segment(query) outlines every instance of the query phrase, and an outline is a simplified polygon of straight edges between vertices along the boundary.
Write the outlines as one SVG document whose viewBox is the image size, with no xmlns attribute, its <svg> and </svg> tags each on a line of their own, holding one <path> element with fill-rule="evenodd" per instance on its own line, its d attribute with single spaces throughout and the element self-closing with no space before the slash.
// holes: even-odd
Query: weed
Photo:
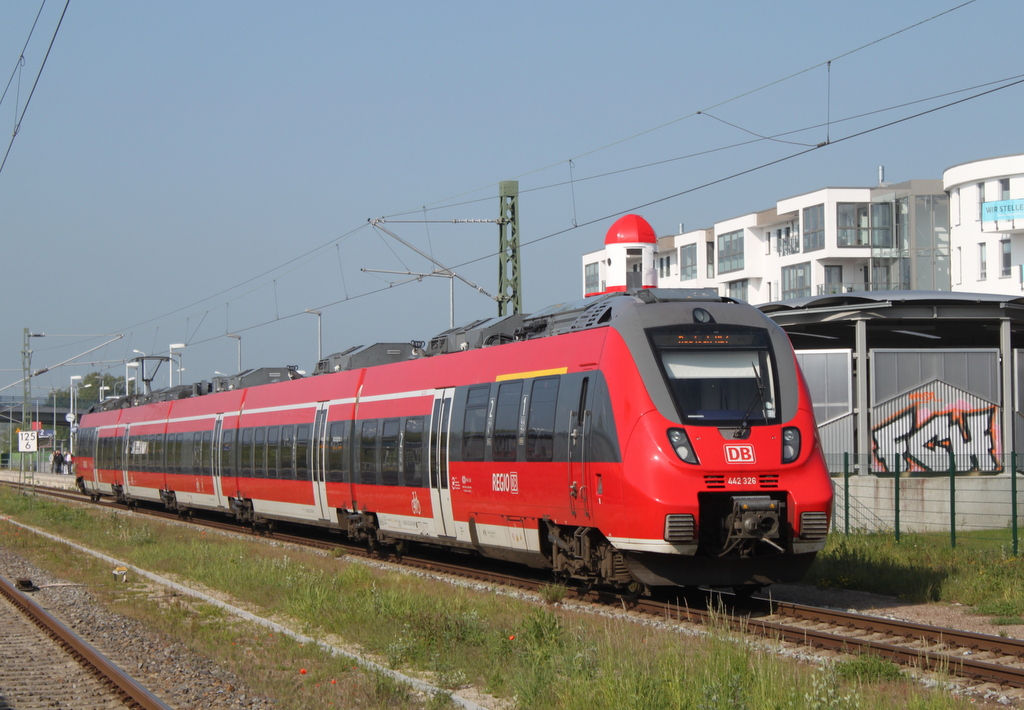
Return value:
<svg viewBox="0 0 1024 710">
<path fill-rule="evenodd" d="M 564 585 L 558 584 L 546 584 L 539 588 L 538 593 L 545 602 L 549 604 L 556 604 L 564 599 L 568 589 Z"/>
<path fill-rule="evenodd" d="M 871 682 L 900 680 L 902 676 L 900 669 L 896 664 L 871 654 L 860 654 L 852 659 L 839 661 L 834 664 L 833 668 L 837 677 L 848 681 Z"/>
</svg>

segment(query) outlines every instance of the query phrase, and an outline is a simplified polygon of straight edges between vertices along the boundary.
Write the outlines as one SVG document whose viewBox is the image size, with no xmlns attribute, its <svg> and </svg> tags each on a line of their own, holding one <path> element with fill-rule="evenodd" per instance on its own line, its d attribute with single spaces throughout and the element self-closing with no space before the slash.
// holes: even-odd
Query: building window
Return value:
<svg viewBox="0 0 1024 710">
<path fill-rule="evenodd" d="M 985 182 L 981 182 L 977 184 L 978 190 L 978 219 L 981 220 L 983 216 L 983 207 L 985 200 Z"/>
<path fill-rule="evenodd" d="M 599 289 L 599 265 L 597 262 L 585 265 L 585 283 L 584 292 L 587 294 L 597 293 Z"/>
<path fill-rule="evenodd" d="M 791 227 L 786 227 L 784 231 L 780 230 L 781 235 L 778 239 L 778 252 L 779 256 L 786 256 L 800 253 L 800 242 L 799 235 L 792 230 Z"/>
<path fill-rule="evenodd" d="M 824 265 L 825 284 L 824 293 L 830 295 L 843 293 L 844 290 L 842 280 L 842 265 Z"/>
<path fill-rule="evenodd" d="M 781 296 L 783 300 L 787 299 L 803 297 L 808 297 L 811 295 L 810 262 L 803 262 L 805 263 L 782 267 L 781 272 L 782 283 L 781 287 L 782 291 Z"/>
<path fill-rule="evenodd" d="M 871 205 L 870 211 L 871 215 L 871 246 L 876 247 L 893 247 L 892 226 L 892 204 L 888 203 L 876 203 Z"/>
<path fill-rule="evenodd" d="M 659 278 L 669 278 L 671 274 L 671 258 L 667 256 L 665 257 L 659 257 L 658 260 Z"/>
<path fill-rule="evenodd" d="M 979 243 L 979 280 L 987 280 L 987 243 Z"/>
<path fill-rule="evenodd" d="M 813 251 L 823 249 L 825 245 L 824 234 L 824 204 L 821 204 L 803 209 L 803 248 L 804 252 Z"/>
<path fill-rule="evenodd" d="M 1001 258 L 1001 269 L 1000 273 L 1001 277 L 1010 277 L 1012 268 L 1011 263 L 1011 245 L 1010 240 L 1000 240 Z"/>
<path fill-rule="evenodd" d="M 743 279 L 728 283 L 728 296 L 736 300 L 743 301 L 748 301 L 748 279 Z"/>
<path fill-rule="evenodd" d="M 868 203 L 837 203 L 837 245 L 841 247 L 857 247 L 868 246 Z"/>
<path fill-rule="evenodd" d="M 1010 200 L 1010 182 L 1009 178 L 1005 178 L 999 180 L 1000 186 L 1000 200 Z"/>
<path fill-rule="evenodd" d="M 680 281 L 697 279 L 697 244 L 691 244 L 680 248 L 679 251 L 680 275 L 679 274 Z"/>
<path fill-rule="evenodd" d="M 735 231 L 718 235 L 718 272 L 721 274 L 740 270 L 744 268 L 743 230 Z"/>
<path fill-rule="evenodd" d="M 706 242 L 706 274 L 707 278 L 714 278 L 715 274 L 715 268 L 714 263 L 715 258 L 714 253 L 714 242 Z"/>
</svg>

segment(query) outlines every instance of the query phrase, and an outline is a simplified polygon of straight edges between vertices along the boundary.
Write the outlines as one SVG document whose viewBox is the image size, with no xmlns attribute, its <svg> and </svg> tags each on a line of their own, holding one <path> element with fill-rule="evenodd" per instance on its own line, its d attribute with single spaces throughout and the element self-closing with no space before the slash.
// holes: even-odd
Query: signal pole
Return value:
<svg viewBox="0 0 1024 710">
<path fill-rule="evenodd" d="M 518 181 L 502 181 L 499 185 L 500 209 L 499 224 L 499 279 L 498 316 L 509 315 L 509 304 L 511 304 L 511 315 L 520 314 L 522 310 L 521 275 L 519 249 L 519 228 L 517 204 L 518 200 Z"/>
</svg>

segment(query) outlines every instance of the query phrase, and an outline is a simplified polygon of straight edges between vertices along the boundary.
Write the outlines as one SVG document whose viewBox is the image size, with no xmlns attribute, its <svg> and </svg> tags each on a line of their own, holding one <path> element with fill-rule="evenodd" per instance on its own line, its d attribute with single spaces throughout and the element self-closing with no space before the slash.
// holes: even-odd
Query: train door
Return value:
<svg viewBox="0 0 1024 710">
<path fill-rule="evenodd" d="M 220 507 L 225 507 L 225 497 L 223 492 L 222 477 L 222 432 L 223 414 L 218 414 L 215 423 L 212 446 L 209 451 L 210 461 L 210 469 L 212 476 L 213 488 L 217 506 Z"/>
<path fill-rule="evenodd" d="M 322 402 L 318 404 L 313 428 L 312 449 L 312 478 L 314 499 L 320 520 L 328 520 L 330 515 L 327 499 L 326 481 L 327 477 L 329 443 L 327 419 L 329 403 Z"/>
<path fill-rule="evenodd" d="M 589 478 L 588 444 L 587 439 L 590 429 L 589 393 L 590 377 L 583 377 L 579 384 L 578 390 L 570 390 L 570 395 L 575 403 L 571 412 L 568 427 L 567 451 L 569 487 L 569 502 L 572 515 L 589 518 L 592 513 L 592 502 L 593 498 Z"/>
<path fill-rule="evenodd" d="M 430 450 L 428 454 L 432 509 L 434 513 L 435 531 L 438 536 L 456 537 L 452 508 L 451 494 L 449 484 L 449 437 L 454 387 L 436 391 L 430 428 Z"/>
<path fill-rule="evenodd" d="M 132 467 L 132 461 L 133 455 L 140 446 L 144 446 L 145 442 L 141 441 L 133 442 L 130 435 L 131 424 L 126 425 L 122 433 L 121 445 L 122 453 L 118 475 L 115 476 L 114 485 L 121 485 L 126 496 L 129 494 L 130 484 L 130 471 Z"/>
</svg>

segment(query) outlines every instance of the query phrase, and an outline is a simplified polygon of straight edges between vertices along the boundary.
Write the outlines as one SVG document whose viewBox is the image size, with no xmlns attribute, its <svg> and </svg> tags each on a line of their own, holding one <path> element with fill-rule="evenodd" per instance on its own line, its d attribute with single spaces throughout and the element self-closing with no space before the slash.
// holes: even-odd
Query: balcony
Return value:
<svg viewBox="0 0 1024 710">
<path fill-rule="evenodd" d="M 884 282 L 850 282 L 819 284 L 817 287 L 817 295 L 834 295 L 838 294 L 865 291 L 911 290 L 909 284 L 896 284 L 886 281 Z"/>
</svg>

